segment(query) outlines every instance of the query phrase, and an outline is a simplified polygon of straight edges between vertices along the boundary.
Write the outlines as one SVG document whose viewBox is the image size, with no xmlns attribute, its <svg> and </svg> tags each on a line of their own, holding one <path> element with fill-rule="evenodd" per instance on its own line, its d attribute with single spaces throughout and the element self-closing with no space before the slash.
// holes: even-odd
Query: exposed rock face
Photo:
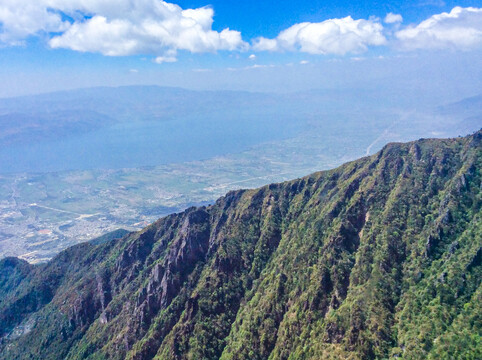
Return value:
<svg viewBox="0 0 482 360">
<path fill-rule="evenodd" d="M 423 140 L 408 144 L 389 144 L 379 153 L 331 170 L 281 184 L 272 184 L 259 189 L 230 192 L 211 206 L 190 209 L 161 219 L 139 232 L 128 234 L 123 239 L 74 246 L 44 265 L 33 266 L 14 258 L 0 260 L 0 359 L 48 358 L 53 359 L 219 359 L 424 358 L 476 358 L 480 351 L 481 275 L 482 249 L 481 206 L 482 132 L 452 140 Z"/>
<path fill-rule="evenodd" d="M 197 264 L 205 260 L 209 245 L 210 230 L 209 221 L 209 215 L 205 208 L 188 210 L 182 222 L 182 224 L 168 251 L 167 255 L 162 263 L 158 263 L 154 265 L 148 278 L 147 285 L 141 289 L 137 298 L 136 305 L 136 311 L 139 317 L 140 322 L 144 327 L 148 327 L 153 316 L 159 312 L 159 310 L 167 308 L 171 301 L 179 292 L 181 286 Z"/>
</svg>

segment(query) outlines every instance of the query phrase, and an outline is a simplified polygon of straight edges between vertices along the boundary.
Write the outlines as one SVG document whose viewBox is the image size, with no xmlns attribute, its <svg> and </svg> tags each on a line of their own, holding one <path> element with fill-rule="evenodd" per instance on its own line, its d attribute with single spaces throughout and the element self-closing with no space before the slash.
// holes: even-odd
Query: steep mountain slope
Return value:
<svg viewBox="0 0 482 360">
<path fill-rule="evenodd" d="M 259 189 L 231 192 L 211 206 L 191 209 L 161 219 L 138 233 L 97 245 L 86 243 L 69 248 L 45 265 L 32 266 L 18 259 L 8 258 L 0 261 L 0 359 L 337 359 L 404 358 L 408 359 L 481 358 L 482 250 L 481 203 L 482 135 L 480 131 L 465 138 L 442 140 L 422 140 L 406 144 L 390 144 L 377 154 L 344 165 L 338 168 L 281 184 L 273 184 Z"/>
</svg>

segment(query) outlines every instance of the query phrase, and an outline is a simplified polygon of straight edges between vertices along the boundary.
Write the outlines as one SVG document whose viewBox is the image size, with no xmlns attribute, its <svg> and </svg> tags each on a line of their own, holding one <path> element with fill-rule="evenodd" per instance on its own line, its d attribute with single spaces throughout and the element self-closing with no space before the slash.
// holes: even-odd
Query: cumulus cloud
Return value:
<svg viewBox="0 0 482 360">
<path fill-rule="evenodd" d="M 403 18 L 400 14 L 396 14 L 389 12 L 384 19 L 384 22 L 388 24 L 392 24 L 399 23 L 403 22 Z"/>
<path fill-rule="evenodd" d="M 0 42 L 4 44 L 13 45 L 17 45 L 22 44 L 24 39 L 31 35 L 41 32 L 60 32 L 65 31 L 69 26 L 69 22 L 62 20 L 61 14 L 50 10 L 47 6 L 43 6 L 39 3 L 26 0 L 3 0 L 0 3 Z"/>
<path fill-rule="evenodd" d="M 445 48 L 468 50 L 482 46 L 482 8 L 476 8 L 470 7 L 466 8 L 458 7 L 454 7 L 449 14 L 445 12 L 440 14 L 434 15 L 417 25 L 408 27 L 395 33 L 396 38 L 400 41 L 401 48 L 405 50 L 426 49 L 447 49 Z"/>
<path fill-rule="evenodd" d="M 177 50 L 185 50 L 193 53 L 204 52 L 213 52 L 219 50 L 242 50 L 248 46 L 242 39 L 240 32 L 226 29 L 219 32 L 212 30 L 213 17 L 214 13 L 212 8 L 183 9 L 177 5 L 158 0 L 69 0 L 3 0 L 0 4 L 0 41 L 5 44 L 17 45 L 30 36 L 49 35 L 49 45 L 53 48 L 65 48 L 85 52 L 95 52 L 111 56 L 118 56 L 140 54 L 152 54 L 157 56 L 156 62 L 175 62 Z"/>
<path fill-rule="evenodd" d="M 293 51 L 297 50 L 312 54 L 334 54 L 343 55 L 347 53 L 358 53 L 366 51 L 369 45 L 382 45 L 386 43 L 386 39 L 382 33 L 383 27 L 376 19 L 364 20 L 365 19 L 355 20 L 350 16 L 339 19 L 332 19 L 317 23 L 313 23 L 307 22 L 296 24 L 281 32 L 275 39 L 259 38 L 254 41 L 253 48 L 260 51 Z"/>
</svg>

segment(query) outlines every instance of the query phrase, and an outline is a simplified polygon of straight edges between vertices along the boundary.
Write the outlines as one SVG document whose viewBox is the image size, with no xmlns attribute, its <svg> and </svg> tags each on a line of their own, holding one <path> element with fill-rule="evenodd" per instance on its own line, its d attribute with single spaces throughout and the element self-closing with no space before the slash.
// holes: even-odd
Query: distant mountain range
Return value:
<svg viewBox="0 0 482 360">
<path fill-rule="evenodd" d="M 479 96 L 470 97 L 454 103 L 439 107 L 435 113 L 438 114 L 445 118 L 459 119 L 456 125 L 460 130 L 463 133 L 467 131 L 472 131 L 476 128 L 482 126 L 482 95 L 477 95 Z"/>
<path fill-rule="evenodd" d="M 378 153 L 346 164 L 333 170 L 316 173 L 299 179 L 251 190 L 231 191 L 211 206 L 193 208 L 160 219 L 141 231 L 127 234 L 123 238 L 76 245 L 62 252 L 47 264 L 34 266 L 16 258 L 0 260 L 0 359 L 281 359 L 480 359 L 482 328 L 482 211 L 482 130 L 466 137 L 388 144 Z"/>
<path fill-rule="evenodd" d="M 122 87 L 101 87 L 58 92 L 39 95 L 0 99 L 0 120 L 0 124 L 8 129 L 13 128 L 24 134 L 27 139 L 30 134 L 29 130 L 35 131 L 39 128 L 49 131 L 63 128 L 65 124 L 79 125 L 77 129 L 73 126 L 62 132 L 56 131 L 58 136 L 70 136 L 89 131 L 84 125 L 86 120 L 98 118 L 91 122 L 91 130 L 95 130 L 99 127 L 112 125 L 112 121 L 117 123 L 142 121 L 149 122 L 157 122 L 178 120 L 188 118 L 203 118 L 207 122 L 212 118 L 223 116 L 228 123 L 235 114 L 248 117 L 255 115 L 259 117 L 268 117 L 272 114 L 282 114 L 287 111 L 290 115 L 294 114 L 293 104 L 289 104 L 282 100 L 280 96 L 276 95 L 238 91 L 194 91 L 177 88 L 153 86 L 126 86 Z M 36 119 L 34 129 L 21 124 L 30 123 Z"/>
</svg>

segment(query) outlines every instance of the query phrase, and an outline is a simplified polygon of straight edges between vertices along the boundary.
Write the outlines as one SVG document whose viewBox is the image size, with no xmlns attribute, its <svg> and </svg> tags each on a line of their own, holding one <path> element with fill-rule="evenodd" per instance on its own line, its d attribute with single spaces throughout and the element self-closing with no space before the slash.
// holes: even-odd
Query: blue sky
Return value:
<svg viewBox="0 0 482 360">
<path fill-rule="evenodd" d="M 308 21 L 317 22 L 332 18 L 341 18 L 350 15 L 354 18 L 367 18 L 373 16 L 384 17 L 388 12 L 402 14 L 407 23 L 419 22 L 434 14 L 449 11 L 455 6 L 468 7 L 481 7 L 480 1 L 441 1 L 437 0 L 389 1 L 349 1 L 305 0 L 291 1 L 287 0 L 271 1 L 257 1 L 253 0 L 239 1 L 227 1 L 223 0 L 209 1 L 181 1 L 175 2 L 184 8 L 211 5 L 215 11 L 215 19 L 214 28 L 219 29 L 227 27 L 241 31 L 248 39 L 259 36 L 275 36 L 282 30 L 296 23 Z"/>
<path fill-rule="evenodd" d="M 104 85 L 153 84 L 200 89 L 227 89 L 263 91 L 301 91 L 316 88 L 357 88 L 389 87 L 399 89 L 413 88 L 416 80 L 419 88 L 437 92 L 441 101 L 455 94 L 468 95 L 481 91 L 482 12 L 479 1 L 446 1 L 434 0 L 381 2 L 375 1 L 250 1 L 175 1 L 168 3 L 152 0 L 139 0 L 133 3 L 126 0 L 3 0 L 0 5 L 0 97 L 4 97 L 74 88 Z"/>
</svg>

